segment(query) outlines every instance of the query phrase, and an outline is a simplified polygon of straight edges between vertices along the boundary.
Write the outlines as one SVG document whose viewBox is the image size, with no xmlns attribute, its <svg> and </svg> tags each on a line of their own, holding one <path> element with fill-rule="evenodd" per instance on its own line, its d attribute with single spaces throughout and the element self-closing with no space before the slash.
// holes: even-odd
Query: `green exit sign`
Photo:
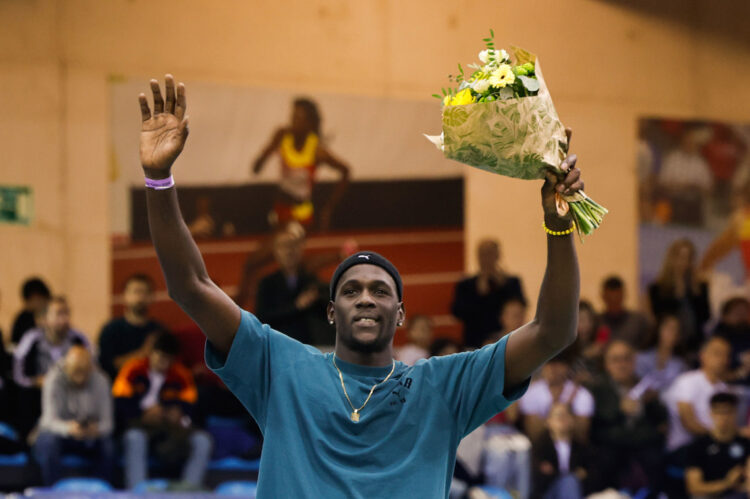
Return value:
<svg viewBox="0 0 750 499">
<path fill-rule="evenodd" d="M 31 188 L 26 186 L 0 186 L 0 223 L 24 225 L 29 225 L 33 217 L 33 198 Z"/>
</svg>

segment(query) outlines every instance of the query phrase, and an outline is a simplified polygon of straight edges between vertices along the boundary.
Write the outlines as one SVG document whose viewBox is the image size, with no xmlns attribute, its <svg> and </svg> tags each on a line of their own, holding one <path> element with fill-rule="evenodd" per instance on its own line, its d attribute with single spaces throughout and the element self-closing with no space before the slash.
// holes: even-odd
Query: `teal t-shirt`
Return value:
<svg viewBox="0 0 750 499">
<path fill-rule="evenodd" d="M 504 366 L 506 338 L 476 351 L 423 360 L 411 367 L 397 361 L 391 379 L 376 389 L 357 423 L 350 419 L 351 408 L 345 397 L 330 353 L 323 354 L 264 325 L 252 314 L 243 310 L 241 322 L 226 360 L 207 343 L 206 360 L 209 367 L 223 380 L 256 420 L 264 436 L 257 492 L 259 498 L 324 498 L 330 499 L 377 498 L 448 498 L 458 443 L 463 437 L 505 408 L 525 391 L 527 383 L 504 396 Z M 365 367 L 336 360 L 352 402 L 358 408 L 365 400 L 371 387 L 385 378 L 392 367 Z"/>
</svg>

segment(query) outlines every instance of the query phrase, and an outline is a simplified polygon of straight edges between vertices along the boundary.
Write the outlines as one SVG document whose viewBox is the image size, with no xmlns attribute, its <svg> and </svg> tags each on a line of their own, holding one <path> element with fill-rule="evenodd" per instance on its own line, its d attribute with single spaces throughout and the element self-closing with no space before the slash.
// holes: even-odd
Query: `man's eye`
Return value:
<svg viewBox="0 0 750 499">
<path fill-rule="evenodd" d="M 388 291 L 384 289 L 379 289 L 375 291 L 377 292 L 376 293 L 380 295 L 388 295 Z"/>
<path fill-rule="evenodd" d="M 342 294 L 347 295 L 351 295 L 355 293 L 355 290 L 351 289 L 346 289 L 342 291 Z"/>
</svg>

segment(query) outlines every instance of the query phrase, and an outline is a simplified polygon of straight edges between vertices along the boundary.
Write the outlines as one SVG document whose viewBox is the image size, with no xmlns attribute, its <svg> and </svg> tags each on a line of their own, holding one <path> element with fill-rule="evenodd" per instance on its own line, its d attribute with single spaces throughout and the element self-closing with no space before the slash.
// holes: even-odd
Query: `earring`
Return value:
<svg viewBox="0 0 750 499">
<path fill-rule="evenodd" d="M 333 320 L 329 320 L 329 324 L 332 325 L 334 324 L 334 321 Z"/>
<path fill-rule="evenodd" d="M 403 322 L 401 321 L 400 320 L 397 324 L 398 328 L 399 327 L 403 326 Z"/>
</svg>

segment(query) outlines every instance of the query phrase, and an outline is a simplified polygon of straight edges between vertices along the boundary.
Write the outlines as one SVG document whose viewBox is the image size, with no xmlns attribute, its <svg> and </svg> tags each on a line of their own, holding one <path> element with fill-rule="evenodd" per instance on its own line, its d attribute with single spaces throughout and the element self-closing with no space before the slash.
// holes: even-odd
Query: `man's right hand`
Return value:
<svg viewBox="0 0 750 499">
<path fill-rule="evenodd" d="M 733 488 L 737 486 L 741 483 L 743 477 L 744 471 L 742 466 L 737 465 L 728 472 L 725 478 L 725 483 L 727 484 L 727 488 Z"/>
<path fill-rule="evenodd" d="M 146 177 L 154 179 L 169 178 L 172 165 L 184 147 L 188 133 L 188 119 L 185 115 L 186 105 L 184 84 L 180 83 L 175 90 L 174 78 L 170 75 L 166 75 L 165 80 L 166 104 L 162 98 L 158 80 L 151 80 L 150 84 L 153 95 L 154 107 L 152 115 L 145 94 L 139 94 L 139 100 L 142 118 L 142 128 L 140 138 L 140 158 Z"/>
<path fill-rule="evenodd" d="M 82 440 L 86 438 L 86 431 L 80 423 L 76 421 L 71 421 L 69 424 L 69 433 L 72 438 L 78 440 Z"/>
</svg>

